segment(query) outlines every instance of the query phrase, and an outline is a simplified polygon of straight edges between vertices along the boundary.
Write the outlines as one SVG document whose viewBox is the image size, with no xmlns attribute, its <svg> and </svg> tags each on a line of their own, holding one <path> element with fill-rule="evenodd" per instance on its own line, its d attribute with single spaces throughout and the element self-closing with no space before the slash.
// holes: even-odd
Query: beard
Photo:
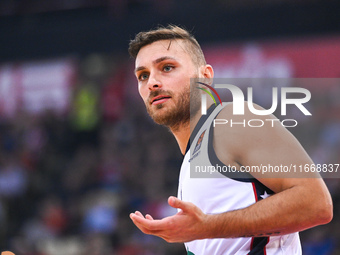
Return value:
<svg viewBox="0 0 340 255">
<path fill-rule="evenodd" d="M 190 123 L 190 119 L 197 114 L 201 106 L 200 97 L 200 93 L 196 87 L 192 84 L 182 91 L 176 95 L 172 92 L 159 89 L 151 92 L 148 99 L 145 104 L 146 104 L 147 112 L 156 123 L 162 125 L 166 126 L 172 130 L 172 131 L 176 131 L 182 126 L 188 125 Z M 171 96 L 170 100 L 174 100 L 175 104 L 167 109 L 161 110 L 166 107 L 163 103 L 152 106 L 150 103 L 153 97 L 157 96 L 159 95 L 164 95 Z"/>
</svg>

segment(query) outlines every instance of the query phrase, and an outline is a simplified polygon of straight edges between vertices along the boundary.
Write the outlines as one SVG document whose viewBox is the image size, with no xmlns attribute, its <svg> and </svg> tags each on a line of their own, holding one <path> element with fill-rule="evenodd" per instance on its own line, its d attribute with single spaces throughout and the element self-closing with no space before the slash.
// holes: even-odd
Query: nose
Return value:
<svg viewBox="0 0 340 255">
<path fill-rule="evenodd" d="M 151 92 L 153 90 L 160 89 L 162 86 L 162 84 L 156 75 L 152 75 L 150 74 L 148 81 L 148 88 Z"/>
</svg>

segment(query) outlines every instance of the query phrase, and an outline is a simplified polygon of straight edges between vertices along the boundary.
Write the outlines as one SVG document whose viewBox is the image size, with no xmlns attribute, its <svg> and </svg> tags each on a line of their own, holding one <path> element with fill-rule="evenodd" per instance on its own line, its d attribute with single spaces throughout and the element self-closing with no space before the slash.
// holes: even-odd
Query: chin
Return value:
<svg viewBox="0 0 340 255">
<path fill-rule="evenodd" d="M 153 110 L 149 111 L 148 110 L 149 114 L 154 121 L 156 123 L 162 125 L 167 125 L 170 118 L 171 120 L 174 113 L 171 109 L 167 109 L 164 107 L 159 108 L 161 109 L 151 109 Z"/>
<path fill-rule="evenodd" d="M 176 109 L 172 109 L 175 107 L 170 107 L 164 103 L 161 104 L 154 105 L 150 105 L 147 110 L 151 116 L 162 115 L 166 114 L 164 115 L 170 114 L 171 116 L 171 111 L 173 111 Z"/>
<path fill-rule="evenodd" d="M 171 111 L 167 109 L 162 108 L 160 109 L 153 110 L 151 115 L 150 115 L 157 123 L 159 122 L 155 120 L 163 119 L 166 119 L 172 116 L 172 112 Z"/>
</svg>

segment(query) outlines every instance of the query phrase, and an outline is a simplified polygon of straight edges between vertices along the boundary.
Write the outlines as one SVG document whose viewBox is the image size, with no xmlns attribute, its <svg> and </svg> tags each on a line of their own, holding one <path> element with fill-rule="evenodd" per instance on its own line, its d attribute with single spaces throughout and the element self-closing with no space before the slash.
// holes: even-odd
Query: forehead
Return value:
<svg viewBox="0 0 340 255">
<path fill-rule="evenodd" d="M 136 58 L 136 67 L 142 66 L 146 66 L 156 60 L 165 56 L 174 58 L 179 61 L 185 61 L 192 60 L 188 52 L 186 43 L 182 40 L 175 39 L 173 40 L 162 40 L 154 42 L 141 48 Z"/>
</svg>

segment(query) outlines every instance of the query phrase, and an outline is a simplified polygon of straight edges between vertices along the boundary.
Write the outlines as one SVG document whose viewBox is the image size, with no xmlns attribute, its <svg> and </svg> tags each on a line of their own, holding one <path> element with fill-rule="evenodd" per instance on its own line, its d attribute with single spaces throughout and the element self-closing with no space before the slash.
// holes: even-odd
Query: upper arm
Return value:
<svg viewBox="0 0 340 255">
<path fill-rule="evenodd" d="M 284 127 L 280 123 L 276 121 L 273 126 L 267 121 L 263 126 L 259 128 L 240 125 L 235 125 L 232 127 L 229 125 L 221 125 L 214 128 L 214 146 L 216 154 L 223 163 L 227 165 L 231 164 L 239 168 L 244 167 L 258 167 L 269 166 L 276 167 L 280 170 L 276 173 L 260 172 L 250 172 L 256 179 L 276 193 L 270 201 L 276 201 L 275 205 L 280 204 L 284 205 L 284 209 L 275 208 L 283 213 L 292 212 L 302 213 L 304 216 L 299 218 L 302 229 L 321 224 L 328 223 L 332 218 L 333 209 L 331 197 L 325 184 L 317 172 L 299 172 L 299 166 L 311 165 L 313 162 L 296 138 Z M 254 116 L 248 112 L 243 116 L 238 116 L 232 115 L 232 107 L 225 107 L 218 117 L 240 123 L 244 121 L 247 123 L 249 119 L 254 119 L 263 120 L 276 118 L 273 116 Z M 281 171 L 281 166 L 292 169 L 296 166 L 298 171 L 288 173 Z M 267 201 L 267 205 L 273 205 Z M 272 208 L 274 215 L 276 211 Z"/>
<path fill-rule="evenodd" d="M 302 173 L 294 172 L 294 165 L 296 170 L 298 166 L 307 164 L 311 165 L 313 162 L 296 138 L 278 121 L 265 121 L 269 119 L 277 119 L 272 115 L 262 116 L 258 116 L 246 111 L 244 115 L 237 116 L 232 114 L 231 106 L 227 107 L 219 114 L 218 118 L 233 119 L 234 122 L 241 122 L 245 121 L 246 125 L 235 125 L 232 127 L 229 125 L 220 125 L 215 128 L 214 146 L 217 154 L 221 161 L 225 163 L 230 160 L 235 162 L 240 166 L 252 167 L 257 166 L 258 172 L 250 172 L 254 177 L 276 193 L 295 186 L 300 185 L 308 186 L 324 190 L 325 186 L 320 176 L 316 173 Z M 247 124 L 250 119 L 255 119 L 260 120 L 264 123 L 262 127 L 252 127 Z M 268 170 L 270 166 L 279 171 L 273 173 L 263 172 L 265 166 Z M 283 172 L 288 170 L 292 172 Z"/>
</svg>

